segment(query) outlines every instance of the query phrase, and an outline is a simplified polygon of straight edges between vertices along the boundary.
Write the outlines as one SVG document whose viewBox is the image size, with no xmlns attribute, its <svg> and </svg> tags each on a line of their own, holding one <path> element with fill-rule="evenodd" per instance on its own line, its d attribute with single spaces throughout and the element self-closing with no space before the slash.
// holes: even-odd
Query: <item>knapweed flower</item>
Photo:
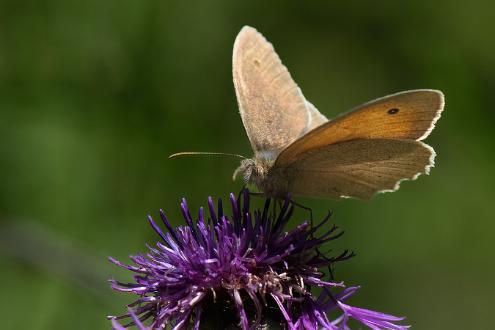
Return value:
<svg viewBox="0 0 495 330">
<path fill-rule="evenodd" d="M 266 199 L 263 209 L 250 210 L 250 193 L 245 189 L 238 200 L 230 194 L 231 213 L 225 214 L 220 199 L 216 208 L 212 199 L 208 199 L 208 217 L 201 207 L 197 219 L 193 220 L 185 200 L 180 204 L 186 225 L 173 229 L 164 212 L 160 211 L 161 220 L 168 231 L 162 231 L 156 222 L 149 216 L 150 224 L 162 240 L 149 249 L 148 253 L 129 257 L 135 265 L 125 265 L 110 257 L 112 263 L 136 273 L 133 283 L 122 283 L 111 280 L 113 290 L 138 294 L 138 299 L 129 305 L 126 315 L 111 317 L 113 329 L 122 329 L 134 325 L 141 329 L 233 328 L 252 329 L 270 328 L 269 324 L 275 320 L 277 329 L 349 329 L 349 320 L 353 319 L 372 329 L 405 329 L 409 327 L 397 324 L 402 318 L 347 305 L 345 301 L 357 291 L 358 287 L 345 287 L 343 283 L 333 281 L 330 273 L 325 280 L 325 271 L 338 262 L 350 258 L 353 254 L 346 251 L 335 257 L 329 257 L 322 254 L 318 248 L 341 235 L 336 226 L 332 226 L 322 234 L 318 235 L 330 218 L 330 214 L 314 228 L 306 221 L 289 231 L 284 230 L 293 213 L 295 205 L 289 198 L 282 202 Z M 126 318 L 130 319 L 123 326 L 119 321 Z M 314 295 L 315 287 L 319 287 L 320 294 Z"/>
</svg>

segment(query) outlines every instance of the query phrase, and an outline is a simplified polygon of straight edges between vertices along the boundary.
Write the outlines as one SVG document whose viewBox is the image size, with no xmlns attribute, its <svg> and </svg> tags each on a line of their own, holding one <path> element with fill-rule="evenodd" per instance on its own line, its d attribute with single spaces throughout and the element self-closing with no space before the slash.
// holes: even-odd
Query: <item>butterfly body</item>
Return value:
<svg viewBox="0 0 495 330">
<path fill-rule="evenodd" d="M 328 198 L 352 197 L 369 200 L 376 192 L 395 191 L 402 180 L 413 180 L 423 173 L 427 173 L 434 163 L 435 151 L 421 141 L 429 135 L 444 108 L 443 94 L 439 91 L 426 89 L 405 91 L 374 100 L 330 121 L 307 101 L 276 53 L 272 45 L 254 28 L 244 27 L 236 38 L 233 54 L 233 77 L 240 114 L 254 153 L 253 159 L 244 159 L 234 175 L 241 173 L 246 183 L 255 185 L 268 196 L 283 197 L 288 194 Z"/>
<path fill-rule="evenodd" d="M 271 160 L 263 158 L 253 158 L 249 159 L 243 159 L 240 165 L 234 173 L 234 180 L 239 172 L 241 173 L 245 183 L 254 185 L 261 189 L 262 189 L 264 183 L 266 182 L 270 168 L 273 166 L 274 160 Z"/>
<path fill-rule="evenodd" d="M 270 159 L 258 157 L 242 160 L 240 165 L 234 173 L 234 179 L 238 173 L 241 173 L 245 183 L 256 186 L 260 191 L 264 192 L 268 196 L 284 198 L 290 190 L 289 187 L 289 176 L 286 168 L 273 167 L 275 159 Z"/>
</svg>

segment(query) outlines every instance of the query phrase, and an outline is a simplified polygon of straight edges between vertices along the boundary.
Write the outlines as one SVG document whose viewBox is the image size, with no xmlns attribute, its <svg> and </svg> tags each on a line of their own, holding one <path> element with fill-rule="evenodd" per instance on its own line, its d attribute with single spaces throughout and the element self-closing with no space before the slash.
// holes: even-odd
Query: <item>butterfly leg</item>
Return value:
<svg viewBox="0 0 495 330">
<path fill-rule="evenodd" d="M 312 240 L 314 237 L 314 233 L 313 228 L 314 230 L 313 216 L 312 209 L 294 201 L 295 200 L 291 200 L 291 203 L 295 206 L 300 208 L 306 211 L 309 213 L 310 227 L 311 232 L 310 237 Z M 329 259 L 319 250 L 318 246 L 316 249 L 317 257 L 320 257 L 326 260 Z M 330 274 L 330 279 L 333 280 L 333 273 L 330 266 L 328 266 L 329 276 Z"/>
<path fill-rule="evenodd" d="M 314 234 L 318 228 L 322 225 L 332 216 L 333 212 L 330 210 L 326 218 L 319 224 L 316 227 L 314 226 L 312 209 L 294 201 L 295 200 L 290 200 L 293 205 L 298 207 L 304 210 L 308 211 L 310 219 L 310 227 L 311 233 L 310 238 L 314 240 Z M 326 253 L 322 253 L 318 247 L 316 249 L 317 257 L 321 258 L 326 261 L 336 261 L 331 258 L 326 257 Z M 334 276 L 333 271 L 331 267 L 331 265 L 327 266 L 327 267 L 329 274 L 329 276 L 330 280 L 334 280 Z M 332 230 L 332 231 L 338 228 L 335 225 Z M 345 255 L 347 258 L 347 251 L 345 251 Z M 352 252 L 350 258 L 354 255 Z M 338 260 L 341 256 L 340 255 L 337 259 L 338 262 Z"/>
<path fill-rule="evenodd" d="M 311 230 L 314 228 L 313 223 L 313 216 L 312 209 L 294 201 L 291 198 L 290 203 L 293 205 L 302 209 L 306 211 L 308 211 L 309 215 L 310 226 Z M 311 234 L 311 237 L 313 237 L 313 234 Z"/>
</svg>

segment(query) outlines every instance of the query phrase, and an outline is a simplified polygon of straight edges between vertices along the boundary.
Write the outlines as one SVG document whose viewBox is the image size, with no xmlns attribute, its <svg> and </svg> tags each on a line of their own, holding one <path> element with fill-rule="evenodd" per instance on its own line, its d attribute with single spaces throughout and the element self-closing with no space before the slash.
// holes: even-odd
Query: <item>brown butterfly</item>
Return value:
<svg viewBox="0 0 495 330">
<path fill-rule="evenodd" d="M 254 153 L 253 159 L 244 159 L 234 175 L 241 173 L 247 183 L 254 184 L 263 192 L 270 196 L 280 197 L 289 192 L 294 195 L 302 195 L 327 198 L 353 197 L 361 199 L 368 199 L 378 192 L 398 190 L 401 180 L 413 180 L 423 173 L 427 173 L 434 164 L 435 151 L 421 141 L 430 134 L 444 107 L 444 96 L 439 90 L 412 90 L 390 95 L 364 104 L 337 118 L 329 121 L 305 98 L 274 50 L 273 46 L 254 28 L 246 26 L 238 33 L 233 50 L 233 78 L 241 116 Z"/>
<path fill-rule="evenodd" d="M 328 198 L 354 197 L 361 199 L 370 199 L 375 193 L 398 190 L 401 180 L 415 180 L 420 174 L 427 173 L 434 164 L 435 151 L 421 141 L 429 135 L 444 108 L 444 97 L 441 91 L 427 89 L 404 91 L 368 102 L 330 121 L 307 101 L 269 42 L 252 27 L 245 26 L 238 34 L 233 48 L 233 78 L 241 117 L 255 155 L 251 160 L 239 155 L 232 155 L 244 158 L 234 173 L 234 178 L 241 172 L 246 183 L 255 185 L 268 196 L 284 197 L 288 194 Z M 192 154 L 230 155 L 221 153 L 181 152 L 169 157 Z"/>
</svg>

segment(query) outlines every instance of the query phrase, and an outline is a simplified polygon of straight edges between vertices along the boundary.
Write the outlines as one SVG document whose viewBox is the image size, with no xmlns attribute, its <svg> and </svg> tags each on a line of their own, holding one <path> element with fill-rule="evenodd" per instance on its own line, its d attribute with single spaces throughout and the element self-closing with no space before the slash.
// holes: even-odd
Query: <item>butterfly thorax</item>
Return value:
<svg viewBox="0 0 495 330">
<path fill-rule="evenodd" d="M 251 184 L 255 185 L 259 188 L 261 188 L 263 182 L 266 178 L 268 174 L 269 168 L 273 165 L 273 161 L 270 161 L 266 159 L 258 158 L 254 158 L 252 159 L 246 159 L 242 160 L 240 165 L 234 173 L 234 178 L 238 173 L 242 174 L 244 180 L 246 184 Z"/>
<path fill-rule="evenodd" d="M 242 174 L 245 183 L 254 185 L 262 192 L 270 196 L 277 197 L 284 197 L 287 192 L 286 185 L 278 181 L 282 180 L 282 176 L 280 172 L 275 173 L 273 168 L 274 160 L 260 157 L 256 157 L 252 159 L 245 159 L 241 161 L 241 164 L 234 173 L 234 179 L 238 173 Z"/>
</svg>

